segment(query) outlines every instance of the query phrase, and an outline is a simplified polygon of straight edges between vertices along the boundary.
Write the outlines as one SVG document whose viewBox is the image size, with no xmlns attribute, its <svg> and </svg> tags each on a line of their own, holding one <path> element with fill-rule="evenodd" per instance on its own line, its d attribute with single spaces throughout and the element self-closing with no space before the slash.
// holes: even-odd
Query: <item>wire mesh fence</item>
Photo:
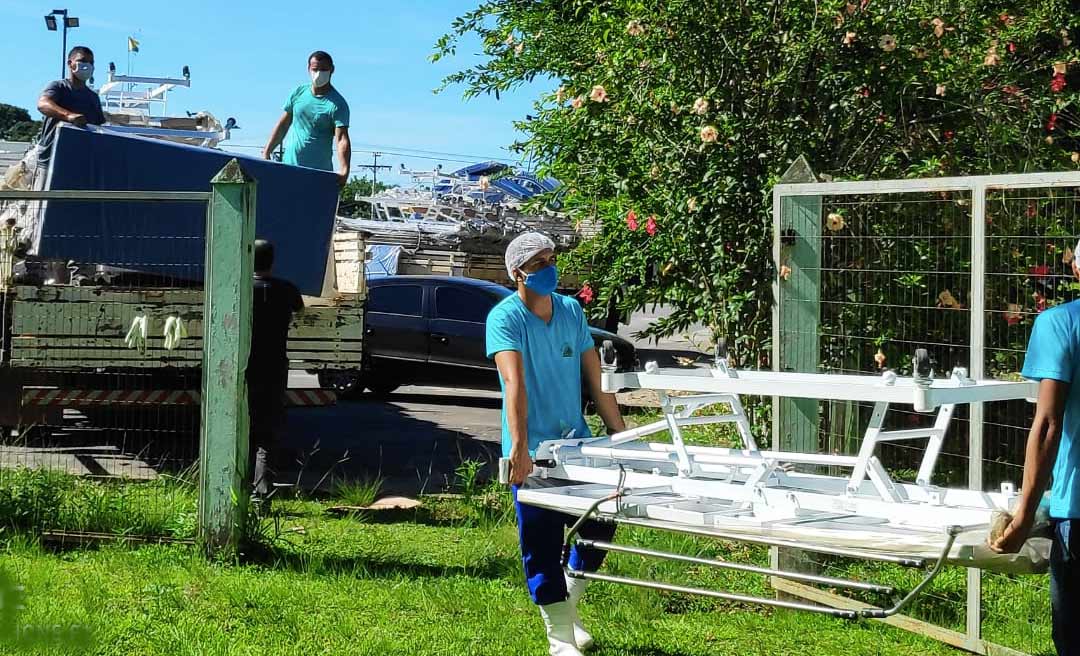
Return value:
<svg viewBox="0 0 1080 656">
<path fill-rule="evenodd" d="M 60 539 L 99 532 L 183 538 L 195 537 L 200 394 L 206 201 L 167 202 L 171 212 L 180 208 L 188 221 L 159 221 L 164 201 L 103 202 L 55 199 L 22 203 L 19 233 L 14 238 L 14 265 L 1 298 L 4 322 L 0 378 L 5 399 L 0 417 L 0 501 L 11 507 L 0 509 L 2 517 Z"/>
<path fill-rule="evenodd" d="M 818 371 L 842 373 L 879 373 L 888 368 L 910 376 L 914 350 L 928 349 L 939 377 L 955 367 L 965 367 L 993 378 L 1018 378 L 1033 320 L 1045 308 L 1074 299 L 1078 286 L 1070 273 L 1079 207 L 1074 186 L 1032 187 L 1030 180 L 1017 188 L 996 184 L 988 190 L 962 184 L 909 192 L 833 194 L 821 190 L 820 232 L 814 235 L 819 261 L 801 264 L 819 283 L 813 291 L 795 284 L 780 290 L 779 314 L 793 313 L 811 303 L 819 306 L 819 324 L 796 327 L 781 322 L 780 344 L 811 341 L 816 349 Z M 1044 575 L 1017 576 L 983 572 L 974 578 L 980 595 L 969 596 L 970 576 L 961 568 L 949 568 L 908 612 L 942 637 L 973 649 L 985 650 L 984 640 L 1029 654 L 1051 653 L 1048 578 Z M 960 488 L 975 482 L 987 491 L 1021 481 L 1026 437 L 1035 406 L 1025 402 L 983 403 L 980 421 L 971 422 L 974 410 L 958 405 L 931 483 Z M 873 405 L 823 400 L 818 409 L 817 448 L 827 453 L 856 454 Z M 920 573 L 894 567 L 810 556 L 809 568 L 834 576 L 858 576 L 895 583 L 899 589 L 910 589 Z M 877 454 L 895 480 L 913 482 L 924 449 L 909 442 L 885 444 Z M 886 430 L 930 426 L 934 416 L 894 407 Z M 979 193 L 985 193 L 985 240 L 979 239 L 971 216 Z M 791 229 L 782 215 L 779 230 Z M 973 334 L 981 326 L 981 341 Z"/>
</svg>

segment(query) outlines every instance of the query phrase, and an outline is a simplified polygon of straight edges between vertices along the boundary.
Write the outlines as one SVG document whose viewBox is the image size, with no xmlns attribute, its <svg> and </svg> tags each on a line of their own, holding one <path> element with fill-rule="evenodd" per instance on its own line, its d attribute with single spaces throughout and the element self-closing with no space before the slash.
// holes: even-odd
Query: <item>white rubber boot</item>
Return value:
<svg viewBox="0 0 1080 656">
<path fill-rule="evenodd" d="M 538 606 L 545 624 L 549 647 L 549 656 L 584 656 L 577 647 L 575 641 L 573 619 L 574 615 L 573 608 L 568 601 Z"/>
<path fill-rule="evenodd" d="M 592 648 L 594 644 L 593 638 L 584 628 L 578 612 L 578 605 L 588 585 L 589 581 L 585 579 L 566 576 L 566 585 L 568 593 L 568 602 L 572 609 L 572 617 L 574 630 L 575 642 L 579 650 L 586 651 Z"/>
</svg>

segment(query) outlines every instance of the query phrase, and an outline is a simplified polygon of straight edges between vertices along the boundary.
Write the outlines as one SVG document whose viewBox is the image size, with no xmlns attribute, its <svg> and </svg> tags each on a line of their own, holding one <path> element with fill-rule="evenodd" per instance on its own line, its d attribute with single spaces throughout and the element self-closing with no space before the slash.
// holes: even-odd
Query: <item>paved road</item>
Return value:
<svg viewBox="0 0 1080 656">
<path fill-rule="evenodd" d="M 485 475 L 492 476 L 499 454 L 501 414 L 498 393 L 405 386 L 384 400 L 366 396 L 357 401 L 344 401 L 326 408 L 290 408 L 287 431 L 280 453 L 280 480 L 299 483 L 306 488 L 329 488 L 342 479 L 383 478 L 388 492 L 407 494 L 442 491 L 455 481 L 454 471 L 465 459 L 486 462 Z M 77 474 L 116 475 L 150 478 L 165 470 L 180 471 L 197 460 L 196 416 L 163 411 L 140 416 L 124 430 L 99 430 L 102 425 L 77 414 L 64 420 L 64 427 L 35 438 L 0 444 L 0 468 L 20 465 L 61 469 Z M 673 365 L 672 355 L 699 357 L 691 342 L 677 338 L 663 341 L 658 345 L 638 342 L 640 361 L 656 360 L 663 366 Z M 290 377 L 290 388 L 317 388 L 315 377 L 298 372 Z M 620 333 L 627 337 L 663 312 L 634 318 L 630 326 L 621 326 Z"/>
<path fill-rule="evenodd" d="M 492 392 L 416 387 L 402 387 L 383 401 L 367 396 L 357 401 L 345 401 L 326 408 L 294 408 L 289 410 L 288 431 L 283 445 L 282 478 L 289 481 L 300 479 L 303 487 L 326 486 L 332 478 L 383 477 L 389 491 L 404 494 L 441 491 L 454 482 L 454 469 L 465 460 L 480 460 L 492 468 L 498 459 L 501 428 L 500 397 Z M 300 373 L 290 377 L 290 387 L 302 388 L 318 386 L 314 378 Z"/>
</svg>

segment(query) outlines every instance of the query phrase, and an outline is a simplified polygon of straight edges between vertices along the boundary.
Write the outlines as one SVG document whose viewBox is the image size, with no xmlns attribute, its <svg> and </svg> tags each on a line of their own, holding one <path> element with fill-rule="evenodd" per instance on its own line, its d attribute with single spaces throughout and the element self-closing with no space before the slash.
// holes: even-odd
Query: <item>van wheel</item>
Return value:
<svg viewBox="0 0 1080 656">
<path fill-rule="evenodd" d="M 376 398 L 383 398 L 388 396 L 396 390 L 400 385 L 393 382 L 382 381 L 377 383 L 367 383 L 366 386 Z"/>
</svg>

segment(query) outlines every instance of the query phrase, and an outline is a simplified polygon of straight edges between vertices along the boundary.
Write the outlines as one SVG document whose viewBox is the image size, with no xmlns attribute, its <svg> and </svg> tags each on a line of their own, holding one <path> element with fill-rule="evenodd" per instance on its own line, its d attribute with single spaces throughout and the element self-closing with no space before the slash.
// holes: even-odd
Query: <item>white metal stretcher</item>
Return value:
<svg viewBox="0 0 1080 656">
<path fill-rule="evenodd" d="M 984 547 L 994 511 L 1007 511 L 1018 495 L 1010 483 L 996 493 L 934 486 L 932 477 L 956 404 L 1036 398 L 1037 383 L 970 379 L 965 369 L 954 369 L 947 378 L 935 378 L 925 351 L 916 352 L 913 377 L 815 374 L 735 370 L 721 357 L 709 368 L 663 369 L 650 362 L 641 372 L 615 373 L 614 352 L 604 349 L 603 390 L 652 389 L 659 395 L 664 419 L 606 437 L 549 440 L 538 445 L 532 481 L 517 492 L 521 502 L 603 521 L 915 566 L 934 563 L 922 582 L 888 609 L 845 610 L 570 570 L 572 576 L 826 613 L 845 618 L 880 617 L 896 614 L 930 583 L 946 563 L 1016 569 L 1017 556 L 998 556 Z M 739 397 L 746 395 L 867 402 L 875 404 L 857 456 L 760 450 Z M 574 541 L 606 550 L 734 569 L 837 588 L 892 592 L 888 586 L 768 568 L 758 568 L 577 538 L 575 526 L 567 537 L 565 553 Z M 902 441 L 926 444 L 914 484 L 894 481 L 875 454 L 879 444 Z M 730 449 L 686 445 L 682 432 L 685 427 L 725 423 L 735 425 L 742 448 Z M 931 427 L 900 430 L 885 429 L 885 418 L 892 404 L 937 414 Z M 843 470 L 844 476 L 799 472 L 807 468 Z M 644 439 L 662 431 L 670 436 L 670 443 L 649 442 Z M 721 408 L 721 413 L 699 414 L 706 408 Z"/>
</svg>

